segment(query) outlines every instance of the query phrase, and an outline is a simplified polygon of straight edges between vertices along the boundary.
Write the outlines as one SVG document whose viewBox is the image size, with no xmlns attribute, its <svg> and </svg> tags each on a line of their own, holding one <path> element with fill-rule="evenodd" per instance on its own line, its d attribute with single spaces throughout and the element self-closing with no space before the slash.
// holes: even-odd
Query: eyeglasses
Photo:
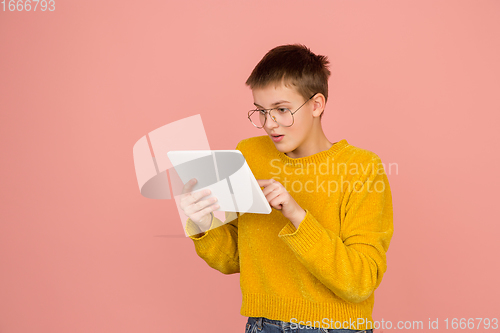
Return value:
<svg viewBox="0 0 500 333">
<path fill-rule="evenodd" d="M 272 120 L 281 126 L 288 127 L 292 126 L 294 122 L 294 114 L 311 99 L 318 93 L 316 93 L 307 100 L 296 110 L 292 112 L 287 108 L 260 109 L 250 110 L 248 113 L 248 117 L 250 121 L 255 127 L 260 129 L 264 127 L 267 119 L 267 114 L 268 112 Z M 277 110 L 277 113 L 272 113 L 273 110 Z M 260 126 L 257 125 L 260 124 Z"/>
</svg>

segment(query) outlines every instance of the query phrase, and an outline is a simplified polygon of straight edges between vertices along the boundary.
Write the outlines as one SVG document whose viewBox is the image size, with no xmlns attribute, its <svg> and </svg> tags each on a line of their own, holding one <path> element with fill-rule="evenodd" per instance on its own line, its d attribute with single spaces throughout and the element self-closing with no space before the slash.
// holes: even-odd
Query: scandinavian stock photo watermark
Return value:
<svg viewBox="0 0 500 333">
<path fill-rule="evenodd" d="M 272 178 L 282 183 L 284 187 L 294 192 L 316 193 L 321 192 L 325 193 L 329 196 L 335 193 L 344 192 L 361 192 L 363 191 L 381 193 L 385 191 L 388 184 L 386 176 L 393 174 L 397 175 L 399 171 L 399 167 L 397 163 L 389 163 L 386 168 L 385 163 L 372 161 L 366 163 L 346 162 L 336 162 L 328 157 L 326 162 L 315 163 L 313 162 L 306 165 L 282 165 L 280 159 L 274 159 L 270 161 L 271 172 Z"/>
</svg>

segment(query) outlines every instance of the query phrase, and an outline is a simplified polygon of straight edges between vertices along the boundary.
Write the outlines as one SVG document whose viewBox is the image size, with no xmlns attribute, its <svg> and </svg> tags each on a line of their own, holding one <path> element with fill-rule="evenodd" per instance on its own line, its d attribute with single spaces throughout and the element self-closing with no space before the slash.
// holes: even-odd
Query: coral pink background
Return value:
<svg viewBox="0 0 500 333">
<path fill-rule="evenodd" d="M 500 231 L 498 214 L 499 180 L 500 2 L 496 0 L 320 1 L 58 1 L 54 12 L 0 12 L 0 150 L 2 155 L 0 201 L 0 333 L 118 332 L 243 332 L 246 319 L 239 314 L 241 302 L 239 275 L 226 276 L 210 268 L 196 254 L 191 240 L 184 237 L 174 200 L 151 200 L 140 196 L 131 151 L 138 138 L 163 125 L 194 114 L 201 114 L 212 149 L 234 149 L 243 138 L 265 134 L 251 126 L 245 114 L 253 103 L 251 92 L 243 83 L 267 50 L 285 43 L 302 43 L 331 59 L 330 95 L 322 125 L 331 143 L 345 138 L 349 143 L 376 152 L 385 163 L 397 163 L 398 169 L 389 175 L 393 195 L 395 232 L 388 254 L 388 270 L 376 295 L 374 320 L 422 321 L 427 332 L 429 319 L 440 319 L 438 331 L 445 332 L 445 318 L 498 318 Z M 464 331 L 493 331 L 482 328 Z"/>
</svg>

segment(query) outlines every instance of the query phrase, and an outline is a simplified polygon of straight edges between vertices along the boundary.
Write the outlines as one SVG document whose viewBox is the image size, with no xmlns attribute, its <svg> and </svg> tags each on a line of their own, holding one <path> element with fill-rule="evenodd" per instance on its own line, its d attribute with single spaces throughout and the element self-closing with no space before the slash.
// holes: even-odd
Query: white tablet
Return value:
<svg viewBox="0 0 500 333">
<path fill-rule="evenodd" d="M 183 184 L 186 184 L 191 178 L 196 178 L 197 182 L 191 191 L 195 192 L 207 188 L 211 190 L 211 194 L 204 198 L 215 196 L 220 207 L 216 211 L 248 213 L 270 214 L 272 210 L 259 185 L 256 179 L 248 165 L 242 153 L 238 150 L 186 150 L 182 151 L 169 151 L 167 154 L 171 162 Z"/>
</svg>

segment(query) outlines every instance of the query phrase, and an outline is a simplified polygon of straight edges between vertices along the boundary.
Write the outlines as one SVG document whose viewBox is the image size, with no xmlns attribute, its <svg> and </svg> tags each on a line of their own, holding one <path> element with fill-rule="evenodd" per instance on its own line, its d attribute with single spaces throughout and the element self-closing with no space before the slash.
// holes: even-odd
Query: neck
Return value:
<svg viewBox="0 0 500 333">
<path fill-rule="evenodd" d="M 323 130 L 320 124 L 318 127 L 311 132 L 316 134 L 313 136 L 308 136 L 305 141 L 301 143 L 300 147 L 298 147 L 293 151 L 285 153 L 288 157 L 293 158 L 299 158 L 309 156 L 327 150 L 331 148 L 333 144 L 328 140 L 323 131 Z"/>
</svg>

